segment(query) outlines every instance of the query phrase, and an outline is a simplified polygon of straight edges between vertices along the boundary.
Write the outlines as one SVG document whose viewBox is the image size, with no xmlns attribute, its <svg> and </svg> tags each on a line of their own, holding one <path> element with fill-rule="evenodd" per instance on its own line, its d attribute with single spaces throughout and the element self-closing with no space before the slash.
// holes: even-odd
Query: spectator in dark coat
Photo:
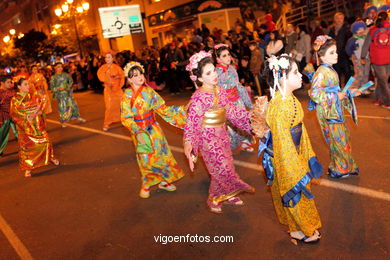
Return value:
<svg viewBox="0 0 390 260">
<path fill-rule="evenodd" d="M 329 36 L 336 40 L 337 49 L 338 57 L 338 63 L 333 66 L 339 76 L 341 83 L 341 78 L 344 78 L 344 85 L 348 79 L 352 76 L 351 65 L 349 58 L 345 50 L 346 44 L 348 40 L 352 35 L 348 24 L 344 22 L 345 17 L 343 13 L 337 12 L 334 16 L 334 24 L 329 33 Z"/>
</svg>

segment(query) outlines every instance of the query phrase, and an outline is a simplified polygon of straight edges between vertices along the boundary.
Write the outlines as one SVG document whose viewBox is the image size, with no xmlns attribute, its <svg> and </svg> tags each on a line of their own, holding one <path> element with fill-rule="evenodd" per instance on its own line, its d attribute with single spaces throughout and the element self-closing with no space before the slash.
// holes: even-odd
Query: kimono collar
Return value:
<svg viewBox="0 0 390 260">
<path fill-rule="evenodd" d="M 227 72 L 229 67 L 229 65 L 227 66 L 225 66 L 221 64 L 217 64 L 216 66 L 220 68 L 222 68 L 223 72 Z"/>
<path fill-rule="evenodd" d="M 132 87 L 131 87 L 134 93 L 134 94 L 131 99 L 130 101 L 131 109 L 134 106 L 136 98 L 139 96 L 142 90 L 145 86 L 146 85 L 144 85 L 140 86 L 137 90 L 136 92 Z"/>
</svg>

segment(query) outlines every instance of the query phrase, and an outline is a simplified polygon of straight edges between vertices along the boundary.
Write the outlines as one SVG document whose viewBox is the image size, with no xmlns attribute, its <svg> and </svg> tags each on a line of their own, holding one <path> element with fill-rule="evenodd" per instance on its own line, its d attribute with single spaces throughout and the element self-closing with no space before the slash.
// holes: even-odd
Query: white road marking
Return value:
<svg viewBox="0 0 390 260">
<path fill-rule="evenodd" d="M 390 193 L 383 192 L 370 189 L 353 185 L 346 184 L 338 182 L 332 181 L 322 178 L 318 184 L 327 187 L 337 189 L 373 198 L 388 201 L 390 201 Z M 91 132 L 113 137 L 117 138 L 131 141 L 131 137 L 107 132 L 77 125 L 69 124 L 65 124 L 69 127 Z M 262 171 L 262 166 L 254 163 L 247 162 L 236 160 L 234 160 L 234 164 L 238 166 L 258 171 Z M 183 152 L 183 148 L 175 146 L 170 146 L 171 150 L 178 152 Z M 47 119 L 48 122 L 55 124 L 61 125 L 61 123 L 55 120 Z"/>
<path fill-rule="evenodd" d="M 33 258 L 27 249 L 22 242 L 16 235 L 11 228 L 4 219 L 0 213 L 0 229 L 8 240 L 16 252 L 22 260 L 33 260 Z"/>
<path fill-rule="evenodd" d="M 373 119 L 377 119 L 390 120 L 390 117 L 373 116 L 360 115 L 358 115 L 358 118 L 362 118 Z M 352 116 L 348 115 L 346 115 L 350 117 Z"/>
</svg>

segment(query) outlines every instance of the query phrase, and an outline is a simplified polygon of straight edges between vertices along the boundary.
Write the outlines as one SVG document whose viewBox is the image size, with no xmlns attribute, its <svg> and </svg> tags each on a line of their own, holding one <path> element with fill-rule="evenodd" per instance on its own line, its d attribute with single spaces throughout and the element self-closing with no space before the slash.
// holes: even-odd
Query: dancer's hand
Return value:
<svg viewBox="0 0 390 260">
<path fill-rule="evenodd" d="M 355 97 L 358 96 L 359 96 L 363 93 L 358 89 L 355 89 L 351 90 L 351 92 Z"/>
<path fill-rule="evenodd" d="M 137 141 L 139 145 L 145 145 L 146 143 L 142 136 L 143 135 L 138 134 L 136 138 L 137 138 Z"/>
<path fill-rule="evenodd" d="M 27 117 L 27 121 L 30 122 L 34 119 L 35 115 L 35 113 L 31 113 L 33 114 L 28 114 Z"/>
<path fill-rule="evenodd" d="M 192 158 L 192 153 L 191 155 L 193 148 L 190 142 L 184 142 L 184 151 L 185 155 L 187 158 L 189 162 L 190 170 L 193 171 L 194 167 L 194 162 Z"/>
<path fill-rule="evenodd" d="M 362 65 L 365 65 L 366 63 L 366 59 L 362 59 L 360 60 Z"/>
<path fill-rule="evenodd" d="M 346 93 L 342 92 L 338 92 L 337 94 L 339 99 L 340 100 L 344 99 L 346 97 Z"/>
</svg>

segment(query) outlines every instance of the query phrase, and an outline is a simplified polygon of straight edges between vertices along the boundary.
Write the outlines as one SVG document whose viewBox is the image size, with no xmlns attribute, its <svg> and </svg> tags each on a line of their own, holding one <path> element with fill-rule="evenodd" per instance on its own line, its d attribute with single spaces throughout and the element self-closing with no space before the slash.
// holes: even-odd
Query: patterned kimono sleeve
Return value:
<svg viewBox="0 0 390 260">
<path fill-rule="evenodd" d="M 204 114 L 207 108 L 202 102 L 200 97 L 194 97 L 194 95 L 191 99 L 188 110 L 186 123 L 184 129 L 184 141 L 188 141 L 192 145 L 195 156 L 198 154 L 198 149 L 200 145 L 202 132 L 202 122 Z"/>
<path fill-rule="evenodd" d="M 73 80 L 69 74 L 67 73 L 65 73 L 66 80 L 65 89 L 70 92 L 72 91 Z"/>
<path fill-rule="evenodd" d="M 152 109 L 162 117 L 165 121 L 174 126 L 181 129 L 184 129 L 186 122 L 186 114 L 184 108 L 184 106 L 167 106 L 165 103 L 164 99 L 157 93 L 152 89 L 150 89 L 152 96 L 151 102 L 152 104 Z"/>
<path fill-rule="evenodd" d="M 12 118 L 12 119 L 15 123 L 20 129 L 25 129 L 26 124 L 27 120 L 27 115 L 26 113 L 21 111 L 20 108 L 20 101 L 15 97 L 11 99 L 10 114 Z"/>
<path fill-rule="evenodd" d="M 309 96 L 315 103 L 323 108 L 327 119 L 338 119 L 340 116 L 338 112 L 337 105 L 339 101 L 337 93 L 327 93 L 326 90 L 327 85 L 326 84 L 326 78 L 325 80 L 326 75 L 322 72 L 317 72 L 313 77 L 312 83 L 312 87 L 309 91 Z"/>
<path fill-rule="evenodd" d="M 53 75 L 50 80 L 50 87 L 52 91 L 52 94 L 53 98 L 56 98 L 58 83 L 56 79 L 56 75 Z"/>
<path fill-rule="evenodd" d="M 225 104 L 226 114 L 227 119 L 233 124 L 237 127 L 250 134 L 252 134 L 252 128 L 250 122 L 250 113 L 246 110 L 237 106 L 230 102 L 227 98 L 226 92 L 222 90 L 220 96 L 223 105 L 224 104 Z"/>
<path fill-rule="evenodd" d="M 131 97 L 129 93 L 125 92 L 122 97 L 121 104 L 121 121 L 124 126 L 133 134 L 135 135 L 138 133 L 143 131 L 143 129 L 135 123 L 134 118 L 134 114 L 131 107 Z"/>
<path fill-rule="evenodd" d="M 245 105 L 246 107 L 250 108 L 252 107 L 252 103 L 247 90 L 244 86 L 240 83 L 238 74 L 236 70 L 234 68 L 233 73 L 234 85 L 235 85 L 238 91 L 239 95 L 241 99 Z"/>
<path fill-rule="evenodd" d="M 267 122 L 271 128 L 273 146 L 274 156 L 273 164 L 275 168 L 275 176 L 278 180 L 280 191 L 280 195 L 282 196 L 298 183 L 297 182 L 306 174 L 307 169 L 304 168 L 294 144 L 292 138 L 290 131 L 290 120 L 283 109 L 278 108 L 279 105 L 284 106 L 281 103 L 277 103 L 271 106 L 267 112 Z"/>
</svg>

